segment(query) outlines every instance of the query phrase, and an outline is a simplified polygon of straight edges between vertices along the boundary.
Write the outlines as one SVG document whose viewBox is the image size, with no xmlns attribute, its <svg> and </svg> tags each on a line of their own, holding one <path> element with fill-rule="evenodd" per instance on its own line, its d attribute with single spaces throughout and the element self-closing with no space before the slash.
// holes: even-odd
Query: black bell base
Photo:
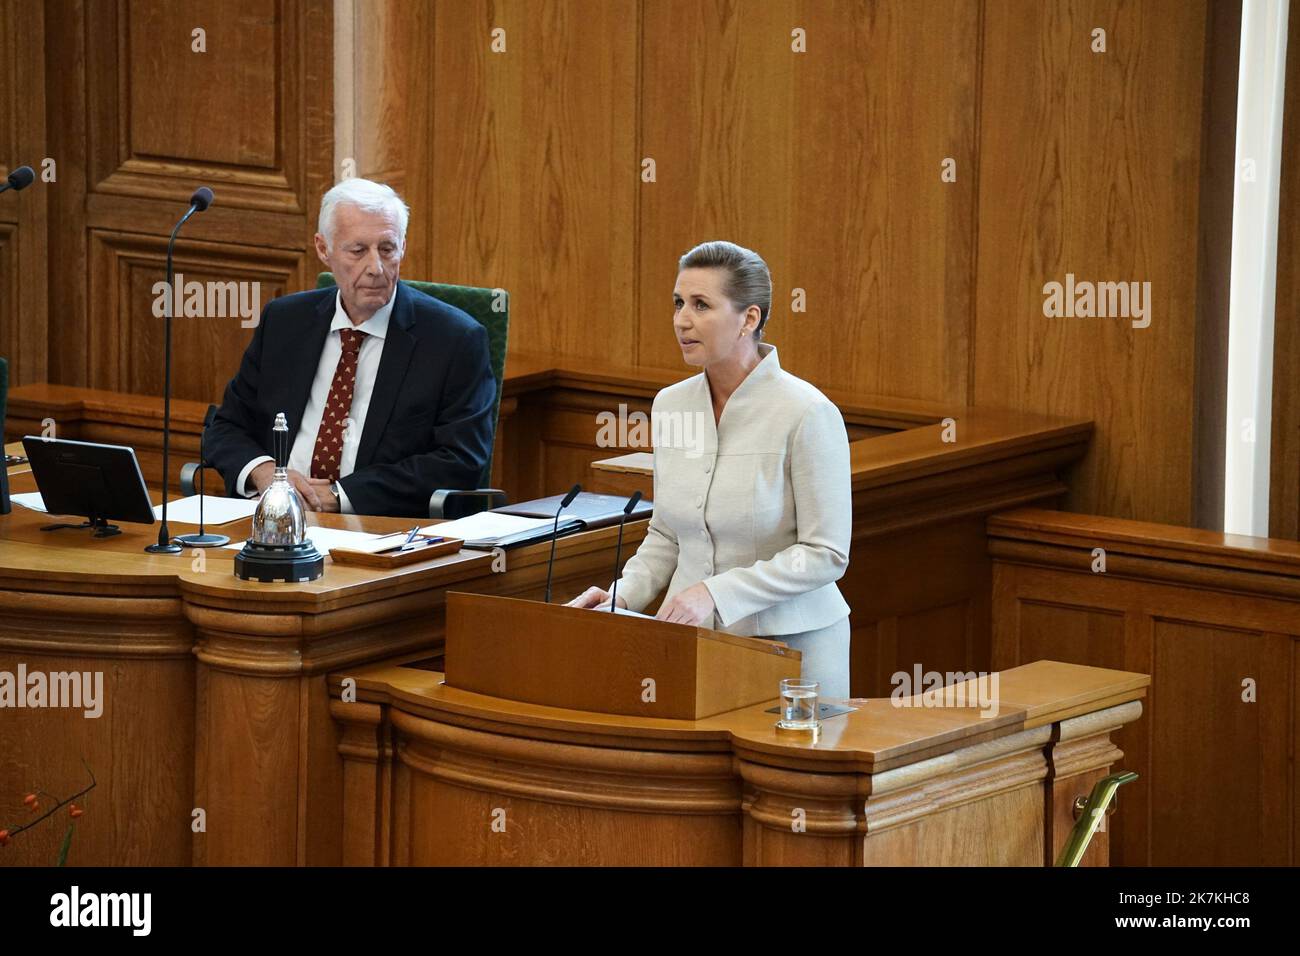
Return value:
<svg viewBox="0 0 1300 956">
<path fill-rule="evenodd" d="M 300 583 L 316 580 L 323 575 L 324 558 L 309 540 L 294 546 L 273 546 L 261 545 L 249 541 L 235 557 L 234 573 L 237 578 L 246 581 Z"/>
</svg>

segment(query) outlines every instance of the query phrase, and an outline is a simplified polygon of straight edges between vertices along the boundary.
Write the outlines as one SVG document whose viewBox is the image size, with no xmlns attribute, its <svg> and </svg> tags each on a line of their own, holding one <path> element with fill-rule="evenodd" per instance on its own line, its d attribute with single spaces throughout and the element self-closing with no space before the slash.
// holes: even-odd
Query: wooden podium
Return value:
<svg viewBox="0 0 1300 956">
<path fill-rule="evenodd" d="M 454 592 L 448 594 L 445 656 L 446 684 L 450 687 L 501 699 L 608 714 L 697 720 L 777 698 L 782 677 L 800 677 L 801 653 L 781 644 L 639 617 L 491 595 Z"/>
<path fill-rule="evenodd" d="M 733 865 L 816 866 L 981 865 L 1052 866 L 1069 836 L 1075 806 L 1123 757 L 1110 735 L 1140 719 L 1147 675 L 1043 660 L 999 673 L 991 708 L 954 694 L 938 700 L 853 699 L 848 712 L 824 718 L 818 738 L 779 735 L 772 707 L 782 675 L 798 673 L 799 658 L 786 648 L 692 627 L 516 599 L 452 592 L 448 593 L 444 674 L 429 657 L 415 654 L 330 675 L 330 713 L 340 729 L 343 770 L 342 862 L 353 865 Z M 1087 866 L 1108 863 L 1107 834 L 1096 835 L 1083 860 Z M 653 678 L 656 701 L 642 700 L 645 678 Z"/>
</svg>

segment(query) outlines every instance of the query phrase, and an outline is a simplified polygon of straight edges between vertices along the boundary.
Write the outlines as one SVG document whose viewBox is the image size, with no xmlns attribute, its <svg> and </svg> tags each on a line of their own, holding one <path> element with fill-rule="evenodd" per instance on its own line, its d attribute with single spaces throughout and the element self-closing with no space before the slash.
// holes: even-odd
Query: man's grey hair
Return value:
<svg viewBox="0 0 1300 956">
<path fill-rule="evenodd" d="M 388 185 L 360 178 L 349 178 L 340 182 L 327 191 L 322 198 L 318 220 L 318 230 L 325 238 L 328 249 L 333 247 L 334 214 L 338 206 L 344 204 L 356 206 L 370 213 L 391 213 L 396 220 L 400 242 L 404 247 L 409 215 L 409 208 L 398 194 Z"/>
</svg>

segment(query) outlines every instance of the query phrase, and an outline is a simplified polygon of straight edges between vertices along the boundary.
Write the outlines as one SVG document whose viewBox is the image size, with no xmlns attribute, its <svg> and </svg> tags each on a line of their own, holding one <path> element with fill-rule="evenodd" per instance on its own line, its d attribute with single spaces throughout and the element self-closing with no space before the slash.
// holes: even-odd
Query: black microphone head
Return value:
<svg viewBox="0 0 1300 956">
<path fill-rule="evenodd" d="M 636 490 L 625 505 L 624 511 L 624 515 L 630 515 L 643 496 L 641 490 Z"/>
<path fill-rule="evenodd" d="M 15 190 L 20 190 L 30 185 L 34 182 L 35 176 L 34 170 L 29 166 L 24 165 L 12 171 L 6 179 L 10 187 Z"/>
<path fill-rule="evenodd" d="M 205 186 L 201 186 L 196 189 L 192 195 L 190 203 L 199 212 L 205 211 L 213 201 L 214 195 L 211 189 Z"/>
<path fill-rule="evenodd" d="M 210 404 L 205 415 L 204 423 L 204 428 L 210 427 L 215 419 L 215 416 L 218 410 L 218 406 Z"/>
<path fill-rule="evenodd" d="M 582 490 L 581 485 L 576 483 L 565 496 L 561 504 L 561 508 L 567 508 Z"/>
</svg>

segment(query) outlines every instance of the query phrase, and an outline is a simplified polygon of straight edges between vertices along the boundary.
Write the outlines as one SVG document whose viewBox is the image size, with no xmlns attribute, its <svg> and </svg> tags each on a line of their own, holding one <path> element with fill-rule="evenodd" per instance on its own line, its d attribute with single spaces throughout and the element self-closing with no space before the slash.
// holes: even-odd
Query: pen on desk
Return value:
<svg viewBox="0 0 1300 956">
<path fill-rule="evenodd" d="M 447 540 L 442 537 L 428 537 L 421 541 L 404 545 L 397 549 L 398 552 L 411 551 L 427 547 Z"/>
<path fill-rule="evenodd" d="M 419 531 L 419 526 L 417 525 L 411 529 L 402 545 L 404 547 L 412 542 L 415 538 Z"/>
</svg>

